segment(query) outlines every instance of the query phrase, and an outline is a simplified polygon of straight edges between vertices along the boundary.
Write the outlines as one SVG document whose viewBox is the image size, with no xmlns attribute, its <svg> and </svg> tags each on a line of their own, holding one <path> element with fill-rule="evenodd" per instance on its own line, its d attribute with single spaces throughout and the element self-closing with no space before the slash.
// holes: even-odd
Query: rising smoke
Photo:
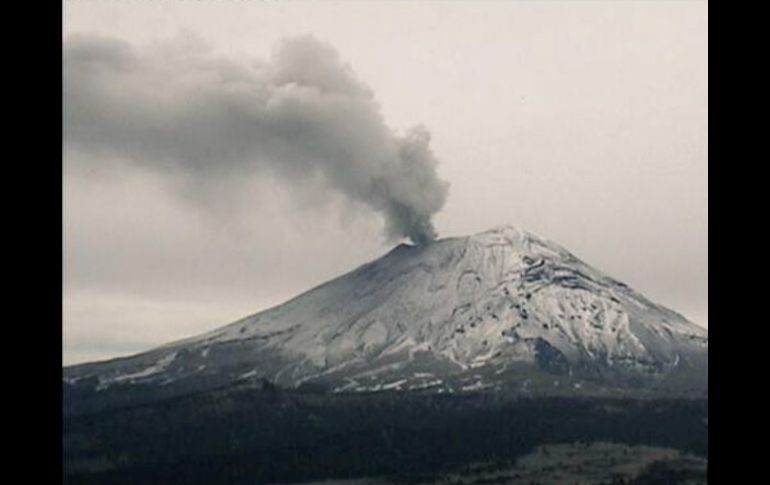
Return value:
<svg viewBox="0 0 770 485">
<path fill-rule="evenodd" d="M 89 35 L 73 35 L 64 40 L 63 54 L 64 145 L 97 153 L 113 154 L 162 172 L 179 171 L 203 184 L 217 184 L 230 177 L 245 177 L 261 170 L 268 170 L 297 190 L 308 190 L 302 182 L 315 177 L 354 205 L 362 203 L 385 218 L 385 234 L 390 240 L 406 237 L 421 245 L 437 237 L 431 219 L 444 204 L 449 186 L 436 175 L 436 160 L 429 147 L 429 133 L 420 126 L 400 135 L 387 128 L 371 90 L 359 80 L 332 47 L 309 36 L 284 40 L 267 60 L 243 61 L 216 55 L 205 43 L 189 35 L 139 48 L 115 39 Z"/>
</svg>

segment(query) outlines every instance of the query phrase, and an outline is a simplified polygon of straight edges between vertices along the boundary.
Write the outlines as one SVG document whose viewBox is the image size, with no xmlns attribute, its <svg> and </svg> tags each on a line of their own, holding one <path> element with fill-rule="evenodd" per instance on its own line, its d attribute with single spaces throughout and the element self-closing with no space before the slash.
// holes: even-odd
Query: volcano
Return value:
<svg viewBox="0 0 770 485">
<path fill-rule="evenodd" d="M 683 394 L 706 396 L 708 376 L 708 331 L 669 309 L 654 303 L 624 284 L 594 269 L 554 242 L 509 225 L 466 237 L 442 239 L 419 246 L 401 244 L 382 257 L 278 305 L 202 335 L 182 340 L 130 357 L 66 367 L 63 371 L 65 389 L 115 396 L 169 396 L 228 386 L 273 386 L 288 389 L 313 389 L 330 393 L 402 392 L 456 394 L 481 392 L 536 395 Z"/>
</svg>

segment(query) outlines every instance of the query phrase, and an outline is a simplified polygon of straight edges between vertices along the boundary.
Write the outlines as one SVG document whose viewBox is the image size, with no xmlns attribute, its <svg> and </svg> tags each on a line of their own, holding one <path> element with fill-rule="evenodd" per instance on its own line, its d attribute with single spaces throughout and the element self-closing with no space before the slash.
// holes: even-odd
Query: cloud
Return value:
<svg viewBox="0 0 770 485">
<path fill-rule="evenodd" d="M 217 55 L 207 44 L 191 34 L 141 47 L 108 37 L 80 34 L 67 36 L 63 48 L 64 145 L 107 157 L 116 156 L 187 182 L 186 196 L 197 197 L 191 188 L 236 190 L 242 180 L 267 171 L 297 192 L 332 190 L 354 206 L 364 206 L 385 217 L 384 231 L 389 240 L 406 237 L 419 244 L 436 238 L 431 217 L 444 206 L 449 186 L 436 175 L 437 160 L 429 148 L 430 133 L 420 125 L 400 135 L 387 127 L 371 90 L 361 82 L 332 47 L 310 36 L 288 39 L 279 44 L 268 59 L 247 61 Z"/>
</svg>

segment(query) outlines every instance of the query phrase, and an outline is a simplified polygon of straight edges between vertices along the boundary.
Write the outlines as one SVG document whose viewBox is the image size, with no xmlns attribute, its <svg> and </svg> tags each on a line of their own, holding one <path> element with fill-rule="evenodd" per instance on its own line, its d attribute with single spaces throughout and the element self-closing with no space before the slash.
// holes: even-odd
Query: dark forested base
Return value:
<svg viewBox="0 0 770 485">
<path fill-rule="evenodd" d="M 362 395 L 333 395 L 291 392 L 274 389 L 230 389 L 180 397 L 150 404 L 90 414 L 64 416 L 64 471 L 66 484 L 246 484 L 363 477 L 383 477 L 402 482 L 425 480 L 477 463 L 512 464 L 516 458 L 543 443 L 605 441 L 675 448 L 706 456 L 708 441 L 708 400 L 666 399 L 662 400 L 569 398 L 545 398 L 511 399 L 491 394 L 453 396 L 389 393 Z"/>
</svg>

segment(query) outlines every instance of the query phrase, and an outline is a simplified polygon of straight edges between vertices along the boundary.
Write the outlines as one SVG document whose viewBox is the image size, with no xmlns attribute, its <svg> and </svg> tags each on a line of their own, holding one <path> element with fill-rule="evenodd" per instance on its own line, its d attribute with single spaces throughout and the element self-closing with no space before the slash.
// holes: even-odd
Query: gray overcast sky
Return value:
<svg viewBox="0 0 770 485">
<path fill-rule="evenodd" d="M 71 0 L 64 2 L 64 34 L 98 34 L 123 41 L 157 60 L 174 53 L 172 39 L 192 39 L 184 52 L 209 49 L 214 57 L 265 62 L 283 39 L 308 34 L 332 46 L 374 97 L 386 125 L 399 134 L 418 124 L 428 129 L 438 177 L 450 183 L 446 203 L 432 220 L 440 237 L 472 234 L 501 224 L 513 224 L 557 241 L 585 261 L 704 326 L 708 326 L 708 57 L 707 5 L 706 1 L 626 2 L 254 2 L 188 1 L 139 2 Z M 180 179 L 158 171 L 152 160 L 128 162 L 126 153 L 83 149 L 79 144 L 64 143 L 64 280 L 63 361 L 67 364 L 128 354 L 217 327 L 268 307 L 382 254 L 394 243 L 384 238 L 381 214 L 316 190 L 298 191 L 278 175 L 260 172 L 219 189 L 215 183 L 180 185 Z M 157 88 L 150 73 L 123 85 L 120 78 L 108 84 L 113 93 L 152 93 Z M 139 120 L 154 107 L 126 101 L 122 106 Z M 162 105 L 152 113 L 188 108 L 183 98 L 179 105 Z M 182 72 L 174 89 L 187 86 Z M 149 149 L 131 157 L 154 157 Z"/>
</svg>

